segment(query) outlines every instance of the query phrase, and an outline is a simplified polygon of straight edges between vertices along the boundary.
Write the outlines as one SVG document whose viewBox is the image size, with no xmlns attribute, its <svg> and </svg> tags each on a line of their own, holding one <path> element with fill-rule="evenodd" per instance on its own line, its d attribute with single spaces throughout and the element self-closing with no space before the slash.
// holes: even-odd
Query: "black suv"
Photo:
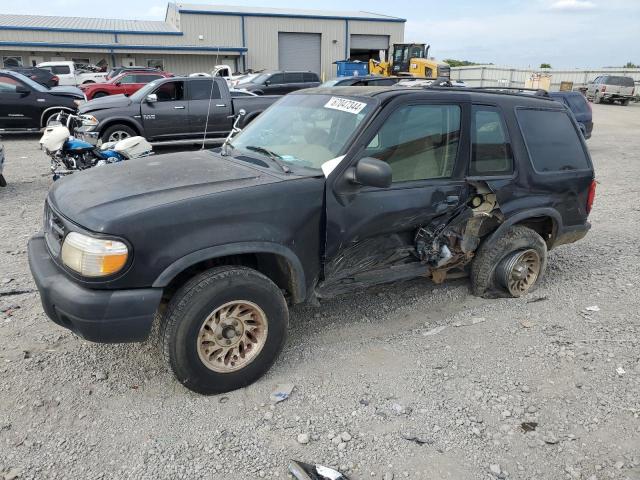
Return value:
<svg viewBox="0 0 640 480">
<path fill-rule="evenodd" d="M 275 72 L 266 72 L 262 73 L 248 82 L 236 85 L 236 88 L 246 90 L 254 93 L 258 95 L 282 95 L 302 89 L 316 87 L 320 85 L 319 77 L 316 73 L 308 72 L 280 71 Z"/>
<path fill-rule="evenodd" d="M 545 272 L 548 250 L 583 238 L 591 227 L 587 220 L 595 194 L 594 171 L 584 139 L 568 109 L 548 97 L 454 88 L 343 87 L 306 90 L 282 97 L 225 146 L 214 150 L 161 155 L 89 170 L 54 184 L 46 200 L 44 230 L 29 241 L 29 263 L 47 315 L 55 322 L 94 342 L 140 342 L 148 337 L 157 312 L 163 352 L 177 378 L 190 389 L 204 393 L 224 392 L 250 384 L 266 372 L 285 343 L 288 321 L 288 304 L 311 302 L 382 283 L 429 275 L 435 283 L 467 273 L 476 296 L 522 296 L 535 287 Z"/>
<path fill-rule="evenodd" d="M 33 80 L 17 72 L 6 70 L 0 70 L 0 131 L 11 131 L 38 130 L 46 125 L 49 118 L 61 111 L 74 112 L 86 99 L 81 90 L 75 87 L 58 87 L 48 88 Z"/>
</svg>

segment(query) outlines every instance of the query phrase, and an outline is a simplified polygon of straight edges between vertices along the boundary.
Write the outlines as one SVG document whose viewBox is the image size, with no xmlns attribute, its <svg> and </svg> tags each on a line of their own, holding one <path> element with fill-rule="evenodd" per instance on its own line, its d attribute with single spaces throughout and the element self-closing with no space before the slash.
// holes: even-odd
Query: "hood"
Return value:
<svg viewBox="0 0 640 480">
<path fill-rule="evenodd" d="M 84 99 L 84 95 L 82 91 L 78 88 L 73 86 L 55 86 L 50 88 L 49 93 L 54 95 L 61 96 L 77 97 L 83 99 Z"/>
<path fill-rule="evenodd" d="M 113 95 L 102 97 L 88 101 L 79 108 L 79 113 L 82 114 L 98 110 L 110 108 L 120 108 L 129 106 L 132 103 L 131 99 L 123 94 Z"/>
<path fill-rule="evenodd" d="M 59 212 L 74 223 L 95 232 L 109 232 L 109 227 L 124 218 L 136 216 L 145 211 L 218 193 L 281 181 L 280 177 L 265 172 L 241 161 L 229 160 L 213 152 L 212 151 L 181 152 L 141 158 L 93 168 L 62 179 L 53 184 L 49 194 L 49 202 Z M 167 207 L 167 215 L 171 215 L 171 209 Z"/>
</svg>

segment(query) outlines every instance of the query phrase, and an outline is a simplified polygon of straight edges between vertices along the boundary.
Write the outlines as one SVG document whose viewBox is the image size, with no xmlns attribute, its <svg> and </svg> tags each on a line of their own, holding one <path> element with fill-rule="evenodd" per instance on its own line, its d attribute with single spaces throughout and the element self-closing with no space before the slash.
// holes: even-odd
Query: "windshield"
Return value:
<svg viewBox="0 0 640 480">
<path fill-rule="evenodd" d="M 247 81 L 247 83 L 251 82 L 249 83 L 263 84 L 265 80 L 266 80 L 272 75 L 270 74 L 261 74 Z"/>
<path fill-rule="evenodd" d="M 362 122 L 374 109 L 376 103 L 374 99 L 362 97 L 340 97 L 329 95 L 303 94 L 295 94 L 284 97 L 259 116 L 242 131 L 231 143 L 234 155 L 236 149 L 249 156 L 274 156 L 290 166 L 300 166 L 319 170 L 323 163 L 340 155 L 346 143 Z M 256 147 L 264 151 L 258 153 Z"/>
<path fill-rule="evenodd" d="M 34 90 L 41 92 L 46 92 L 50 89 L 26 76 L 20 73 L 14 72 L 15 77 L 27 85 Z"/>
<path fill-rule="evenodd" d="M 143 99 L 155 89 L 160 81 L 164 80 L 164 78 L 158 79 L 149 83 L 133 94 L 130 97 L 132 100 L 137 102 Z"/>
</svg>

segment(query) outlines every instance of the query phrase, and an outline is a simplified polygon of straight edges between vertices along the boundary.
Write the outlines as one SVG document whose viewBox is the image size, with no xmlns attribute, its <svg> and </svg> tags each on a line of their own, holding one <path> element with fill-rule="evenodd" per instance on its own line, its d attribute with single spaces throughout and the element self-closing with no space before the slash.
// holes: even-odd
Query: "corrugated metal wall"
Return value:
<svg viewBox="0 0 640 480">
<path fill-rule="evenodd" d="M 582 87 L 600 75 L 605 74 L 631 76 L 637 83 L 640 83 L 640 69 L 590 69 L 580 70 L 576 69 L 570 70 L 551 69 L 547 70 L 531 69 L 522 69 L 494 66 L 483 66 L 455 67 L 451 69 L 451 79 L 462 80 L 471 87 L 497 86 L 512 87 L 524 87 L 527 79 L 534 73 L 542 72 L 551 74 L 551 90 L 559 90 L 560 82 L 573 82 L 574 87 Z"/>
</svg>

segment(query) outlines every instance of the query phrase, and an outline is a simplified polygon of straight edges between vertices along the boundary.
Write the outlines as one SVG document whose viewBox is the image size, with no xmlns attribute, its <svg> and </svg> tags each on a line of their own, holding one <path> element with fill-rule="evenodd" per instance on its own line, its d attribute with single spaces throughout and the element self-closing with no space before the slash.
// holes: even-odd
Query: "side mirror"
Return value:
<svg viewBox="0 0 640 480">
<path fill-rule="evenodd" d="M 148 96 L 147 94 L 145 101 L 148 103 L 154 103 L 158 101 L 158 98 L 156 94 L 149 94 Z"/>
<path fill-rule="evenodd" d="M 25 96 L 31 93 L 31 90 L 22 85 L 16 85 L 15 93 Z"/>
<path fill-rule="evenodd" d="M 247 113 L 245 109 L 241 109 L 238 111 L 238 115 L 242 117 L 244 117 L 246 114 Z"/>
<path fill-rule="evenodd" d="M 265 86 L 269 86 L 271 83 L 271 81 L 269 80 L 265 80 L 264 84 Z"/>
<path fill-rule="evenodd" d="M 357 165 L 350 171 L 348 180 L 352 183 L 360 185 L 381 188 L 388 188 L 392 182 L 392 170 L 388 163 L 372 157 L 364 157 L 358 161 Z"/>
</svg>

